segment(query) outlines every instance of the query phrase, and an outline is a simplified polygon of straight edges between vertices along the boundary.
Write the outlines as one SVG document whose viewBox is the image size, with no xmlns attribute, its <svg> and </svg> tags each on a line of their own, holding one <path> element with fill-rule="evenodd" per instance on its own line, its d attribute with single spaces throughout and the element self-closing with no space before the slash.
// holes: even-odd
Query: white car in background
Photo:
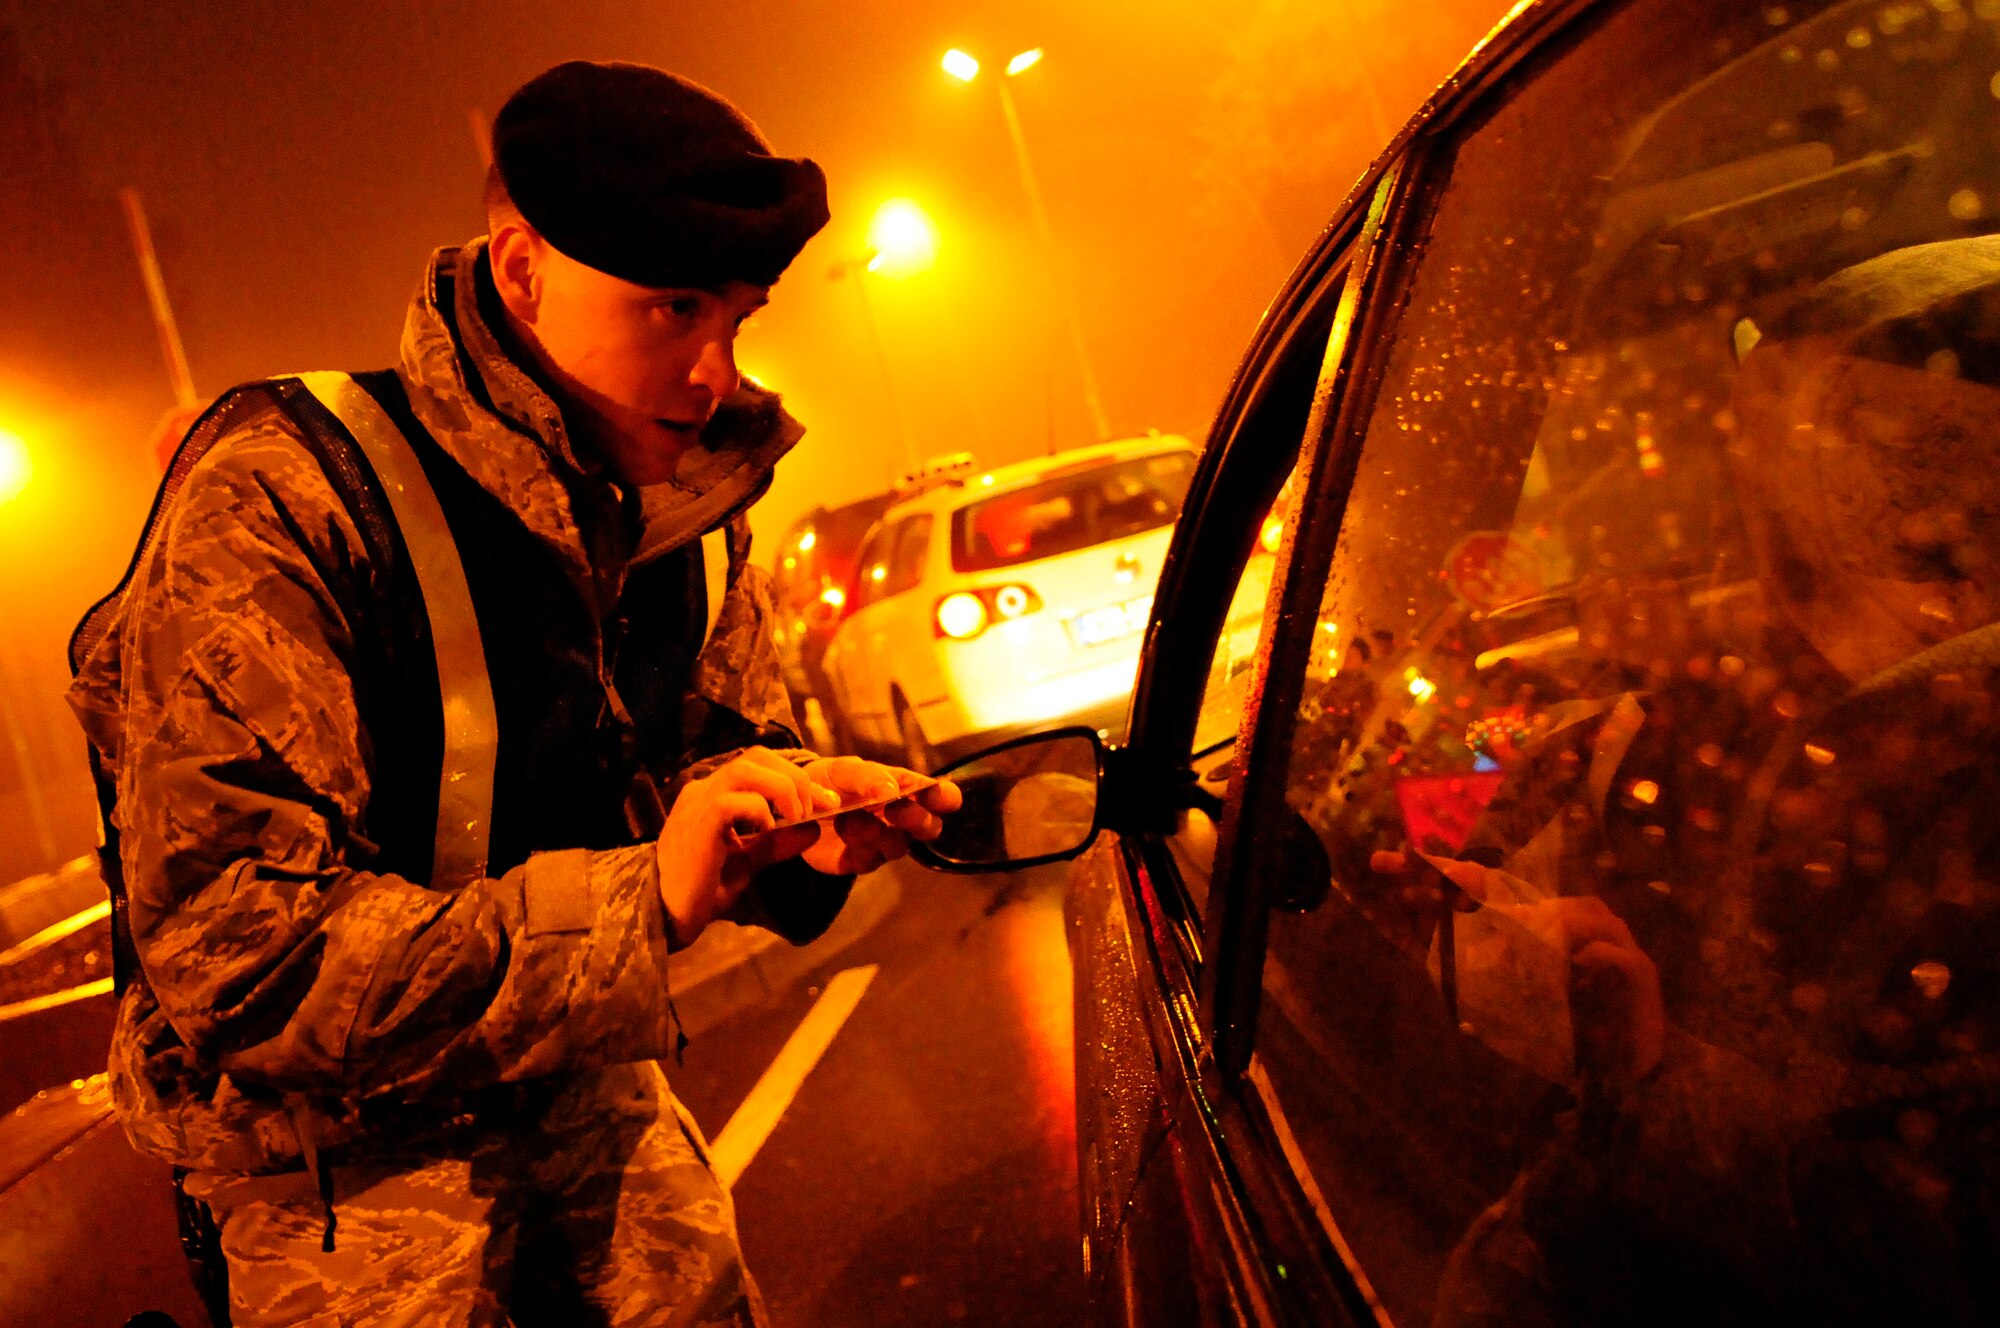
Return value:
<svg viewBox="0 0 2000 1328">
<path fill-rule="evenodd" d="M 1184 437 L 1155 434 L 1085 447 L 985 471 L 937 475 L 885 513 L 864 544 L 845 614 L 824 656 L 824 671 L 857 744 L 921 769 L 1008 736 L 1061 723 L 1089 724 L 1116 739 L 1124 729 L 1139 649 L 1165 551 L 1198 457 Z"/>
</svg>

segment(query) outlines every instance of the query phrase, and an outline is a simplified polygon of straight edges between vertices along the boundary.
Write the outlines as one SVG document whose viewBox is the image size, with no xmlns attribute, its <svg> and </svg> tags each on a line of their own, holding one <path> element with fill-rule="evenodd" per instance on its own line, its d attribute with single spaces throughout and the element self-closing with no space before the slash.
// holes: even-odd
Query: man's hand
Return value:
<svg viewBox="0 0 2000 1328">
<path fill-rule="evenodd" d="M 930 841 L 942 832 L 941 816 L 958 810 L 963 802 L 958 786 L 947 780 L 874 811 L 848 812 L 821 824 L 819 839 L 803 852 L 805 861 L 816 870 L 828 874 L 866 873 L 908 853 L 911 840 Z M 805 767 L 803 774 L 817 787 L 832 791 L 838 799 L 887 796 L 926 778 L 911 771 L 848 756 L 816 760 Z"/>
<path fill-rule="evenodd" d="M 836 805 L 839 797 L 792 762 L 765 749 L 751 748 L 704 778 L 691 781 L 678 794 L 656 844 L 660 893 L 676 948 L 691 944 L 714 918 L 726 911 L 759 870 L 799 855 L 821 838 L 818 823 L 773 830 L 777 823 Z"/>
</svg>

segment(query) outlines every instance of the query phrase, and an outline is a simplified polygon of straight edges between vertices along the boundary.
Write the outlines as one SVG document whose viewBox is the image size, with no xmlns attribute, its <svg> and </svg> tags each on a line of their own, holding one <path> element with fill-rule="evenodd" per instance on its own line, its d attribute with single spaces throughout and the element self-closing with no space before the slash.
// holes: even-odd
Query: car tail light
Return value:
<svg viewBox="0 0 2000 1328">
<path fill-rule="evenodd" d="M 944 598 L 937 606 L 935 613 L 935 623 L 940 634 L 953 639 L 968 640 L 979 636 L 989 624 L 989 612 L 981 597 L 970 593 L 958 592 Z"/>
<path fill-rule="evenodd" d="M 935 609 L 933 619 L 935 631 L 941 637 L 958 640 L 971 640 L 982 634 L 996 621 L 1004 622 L 1020 618 L 1040 610 L 1044 603 L 1032 588 L 1017 583 L 1003 586 L 956 592 L 941 599 Z"/>
</svg>

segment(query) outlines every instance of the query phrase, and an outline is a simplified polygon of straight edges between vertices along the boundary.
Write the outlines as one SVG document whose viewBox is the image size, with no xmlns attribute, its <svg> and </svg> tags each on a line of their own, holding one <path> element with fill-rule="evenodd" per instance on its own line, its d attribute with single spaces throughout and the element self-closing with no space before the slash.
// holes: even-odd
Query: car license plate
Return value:
<svg viewBox="0 0 2000 1328">
<path fill-rule="evenodd" d="M 1067 623 L 1074 644 L 1079 648 L 1090 648 L 1143 631 L 1150 616 L 1153 599 L 1150 595 L 1087 611 L 1070 618 Z"/>
</svg>

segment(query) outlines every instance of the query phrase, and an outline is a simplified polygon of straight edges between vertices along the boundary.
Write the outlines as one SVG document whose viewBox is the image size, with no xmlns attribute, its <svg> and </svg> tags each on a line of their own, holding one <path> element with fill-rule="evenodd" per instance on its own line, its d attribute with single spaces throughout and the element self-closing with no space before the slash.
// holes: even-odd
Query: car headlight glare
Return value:
<svg viewBox="0 0 2000 1328">
<path fill-rule="evenodd" d="M 988 626 L 988 613 L 985 605 L 978 596 L 963 591 L 948 596 L 938 603 L 935 613 L 936 624 L 941 633 L 954 639 L 965 640 L 978 636 Z"/>
</svg>

